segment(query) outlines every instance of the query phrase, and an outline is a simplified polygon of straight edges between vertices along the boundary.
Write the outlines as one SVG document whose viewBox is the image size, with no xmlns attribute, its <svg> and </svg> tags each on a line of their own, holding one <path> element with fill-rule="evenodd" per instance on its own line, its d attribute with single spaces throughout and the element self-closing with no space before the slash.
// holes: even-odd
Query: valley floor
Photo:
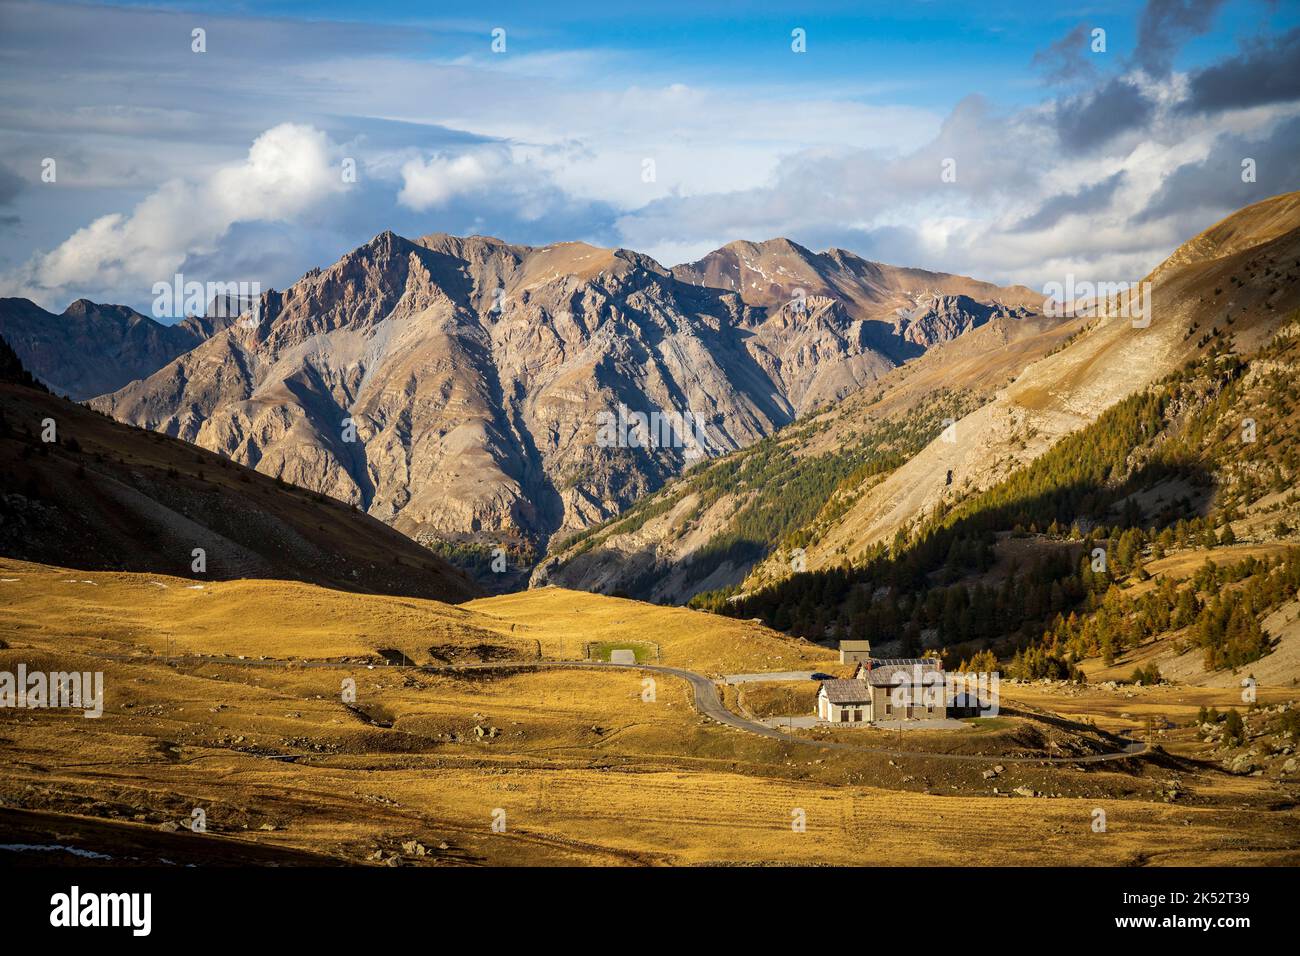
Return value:
<svg viewBox="0 0 1300 956">
<path fill-rule="evenodd" d="M 1004 715 L 954 731 L 825 735 L 824 742 L 766 737 L 709 719 L 697 710 L 688 681 L 663 672 L 616 669 L 449 667 L 487 661 L 581 659 L 591 641 L 652 645 L 661 664 L 709 675 L 823 670 L 837 666 L 829 652 L 750 623 L 551 588 L 453 606 L 431 601 L 349 594 L 285 582 L 199 582 L 159 576 L 82 572 L 0 559 L 0 670 L 103 670 L 106 708 L 98 720 L 59 710 L 0 710 L 0 858 L 7 862 L 430 865 L 956 864 L 961 865 L 1300 864 L 1299 782 L 1280 754 L 1233 773 L 1195 726 L 1199 706 L 1240 703 L 1236 689 L 1195 687 L 1138 689 L 1050 684 L 1004 685 Z M 720 685 L 721 700 L 737 714 L 764 705 L 764 684 Z M 1123 734 L 1151 740 L 1146 755 L 1090 763 Z M 1291 688 L 1260 688 L 1261 715 L 1292 698 Z M 190 832 L 196 808 L 206 817 L 206 833 Z M 879 750 L 836 748 L 842 738 Z M 355 682 L 355 700 L 344 700 L 344 679 Z"/>
</svg>

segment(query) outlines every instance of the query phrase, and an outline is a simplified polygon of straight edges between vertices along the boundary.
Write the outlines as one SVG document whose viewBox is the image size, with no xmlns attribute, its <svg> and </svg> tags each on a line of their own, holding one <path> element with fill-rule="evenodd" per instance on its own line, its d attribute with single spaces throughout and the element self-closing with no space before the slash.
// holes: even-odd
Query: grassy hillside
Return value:
<svg viewBox="0 0 1300 956">
<path fill-rule="evenodd" d="M 252 659 L 344 659 L 381 664 L 387 660 L 432 665 L 487 661 L 584 659 L 588 643 L 645 645 L 657 649 L 651 661 L 717 674 L 762 670 L 812 669 L 834 658 L 830 652 L 753 623 L 729 620 L 695 611 L 549 588 L 451 605 L 440 601 L 336 590 L 293 581 L 247 580 L 205 582 L 159 574 L 78 571 L 0 558 L 0 629 L 14 645 L 24 640 L 85 653 L 247 656 Z"/>
<path fill-rule="evenodd" d="M 583 658 L 585 645 L 591 642 L 647 644 L 659 647 L 659 663 L 694 669 L 708 674 L 813 669 L 835 659 L 827 650 L 777 633 L 755 622 L 725 620 L 685 608 L 661 607 L 634 601 L 554 588 L 546 588 L 476 600 L 464 605 L 465 609 L 487 615 L 510 628 L 509 634 L 540 639 L 546 657 Z"/>
<path fill-rule="evenodd" d="M 1268 342 L 1291 312 L 1300 306 L 1300 194 L 1290 192 L 1243 209 L 1185 243 L 1149 275 L 1149 321 L 1135 323 L 1110 301 L 1105 314 L 1092 320 L 1064 346 L 1027 365 L 988 402 L 956 423 L 949 441 L 935 441 L 869 489 L 806 550 L 807 566 L 813 570 L 866 559 L 877 544 L 889 545 L 901 528 L 996 484 L 1068 435 L 1090 424 L 1111 406 L 1143 390 L 1230 339 L 1232 351 L 1249 356 Z"/>
</svg>

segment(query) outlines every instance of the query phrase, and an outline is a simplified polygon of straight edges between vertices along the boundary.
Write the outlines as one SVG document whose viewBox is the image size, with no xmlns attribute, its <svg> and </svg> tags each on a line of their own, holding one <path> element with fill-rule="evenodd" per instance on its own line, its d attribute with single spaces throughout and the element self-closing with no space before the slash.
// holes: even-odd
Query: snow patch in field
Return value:
<svg viewBox="0 0 1300 956">
<path fill-rule="evenodd" d="M 21 852 L 65 852 L 88 859 L 110 860 L 114 858 L 109 855 L 79 848 L 55 844 L 44 845 L 40 844 L 0 844 L 0 851 Z"/>
</svg>

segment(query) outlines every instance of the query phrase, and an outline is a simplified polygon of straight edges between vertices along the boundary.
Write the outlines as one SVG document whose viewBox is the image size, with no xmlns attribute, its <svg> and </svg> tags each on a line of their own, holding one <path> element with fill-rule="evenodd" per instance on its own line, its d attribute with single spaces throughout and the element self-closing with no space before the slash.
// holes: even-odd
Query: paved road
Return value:
<svg viewBox="0 0 1300 956">
<path fill-rule="evenodd" d="M 822 749 L 887 755 L 904 758 L 909 756 L 956 762 L 1003 764 L 1013 763 L 1062 764 L 1090 763 L 1126 759 L 1146 753 L 1148 746 L 1145 742 L 1131 741 L 1122 751 L 1073 757 L 1027 757 L 991 756 L 926 752 L 867 746 L 844 741 L 826 741 L 792 735 L 736 714 L 727 708 L 719 696 L 713 679 L 689 670 L 657 664 L 621 664 L 587 661 L 517 661 L 451 665 L 375 665 L 375 669 L 395 668 L 433 673 L 460 672 L 497 669 L 508 670 L 551 668 L 613 669 L 646 671 L 680 678 L 692 686 L 695 707 L 704 716 L 716 722 L 739 730 L 780 741 Z M 291 662 L 218 656 L 179 657 L 135 655 L 102 655 L 108 659 L 123 661 L 279 667 L 334 668 L 358 669 L 368 665 L 326 661 Z"/>
<path fill-rule="evenodd" d="M 725 725 L 773 739 L 826 749 L 899 756 L 915 756 L 957 762 L 998 763 L 1085 763 L 1124 759 L 1144 753 L 1148 746 L 1143 742 L 1131 742 L 1123 751 L 1077 757 L 994 757 L 977 755 L 900 751 L 896 748 L 871 747 L 844 741 L 821 741 L 789 734 L 755 721 L 744 718 L 727 709 L 719 697 L 715 683 L 706 677 L 688 670 L 657 665 L 640 665 L 639 669 L 668 674 L 687 680 L 693 688 L 696 708 L 707 717 Z M 571 666 L 605 667 L 620 666 L 593 662 L 574 662 Z M 536 666 L 549 666 L 539 662 Z"/>
<path fill-rule="evenodd" d="M 784 671 L 786 672 L 752 673 L 726 675 L 723 679 L 726 684 L 737 684 L 751 682 L 788 682 L 812 680 L 817 672 L 809 671 Z"/>
</svg>

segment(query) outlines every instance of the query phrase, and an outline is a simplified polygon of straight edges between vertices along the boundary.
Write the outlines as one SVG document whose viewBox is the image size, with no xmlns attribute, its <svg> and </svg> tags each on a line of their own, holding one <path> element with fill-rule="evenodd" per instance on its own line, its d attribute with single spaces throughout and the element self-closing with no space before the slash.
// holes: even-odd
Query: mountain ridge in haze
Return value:
<svg viewBox="0 0 1300 956">
<path fill-rule="evenodd" d="M 218 318 L 216 310 L 208 309 L 210 317 L 188 317 L 175 324 L 166 325 L 125 306 L 99 304 L 83 298 L 75 300 L 58 316 L 23 298 L 0 298 L 0 336 L 4 337 L 28 371 L 54 391 L 80 401 L 114 390 L 147 375 L 188 351 L 234 320 Z"/>
</svg>

